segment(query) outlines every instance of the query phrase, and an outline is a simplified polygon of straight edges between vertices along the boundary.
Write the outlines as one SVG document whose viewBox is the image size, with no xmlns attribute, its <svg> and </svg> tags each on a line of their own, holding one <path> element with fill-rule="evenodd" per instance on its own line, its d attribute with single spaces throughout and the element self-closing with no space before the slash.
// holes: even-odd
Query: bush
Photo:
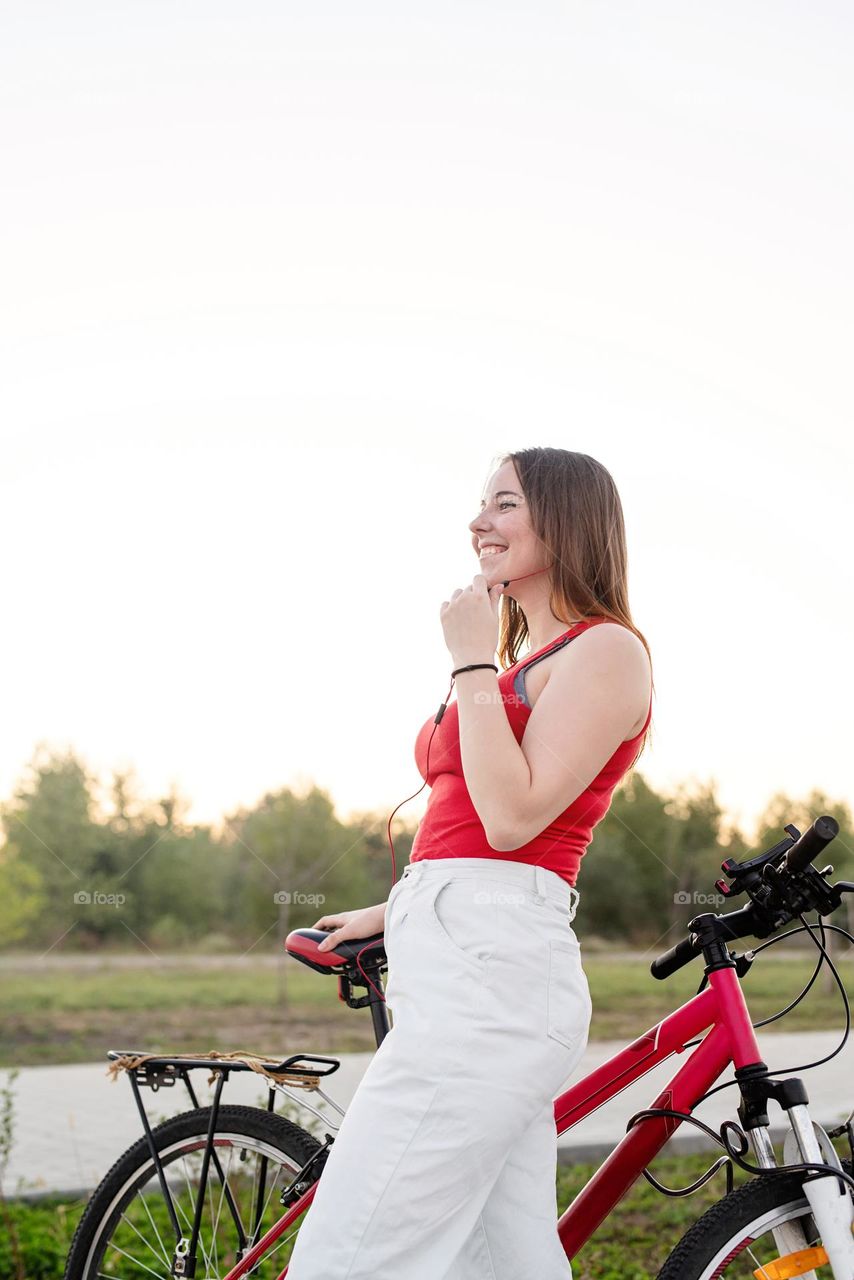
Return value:
<svg viewBox="0 0 854 1280">
<path fill-rule="evenodd" d="M 4 1209 L 8 1216 L 7 1229 L 0 1230 L 0 1276 L 15 1280 L 58 1280 L 63 1274 L 74 1231 L 85 1206 L 83 1202 L 68 1202 L 45 1199 L 33 1202 L 7 1201 Z M 16 1270 L 16 1262 L 8 1222 L 10 1222 L 18 1243 L 23 1271 Z"/>
</svg>

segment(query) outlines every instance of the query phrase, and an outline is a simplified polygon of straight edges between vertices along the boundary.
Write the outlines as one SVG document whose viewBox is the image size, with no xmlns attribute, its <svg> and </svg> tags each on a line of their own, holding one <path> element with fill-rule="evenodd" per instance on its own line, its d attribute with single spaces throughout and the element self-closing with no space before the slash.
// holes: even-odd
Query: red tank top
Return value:
<svg viewBox="0 0 854 1280">
<path fill-rule="evenodd" d="M 459 741 L 459 713 L 456 701 L 450 702 L 430 744 L 430 773 L 426 773 L 427 745 L 435 724 L 433 716 L 423 724 L 416 738 L 415 757 L 418 770 L 431 787 L 427 808 L 414 839 L 410 860 L 452 857 L 481 857 L 538 864 L 557 873 L 574 887 L 580 864 L 596 826 L 609 809 L 614 788 L 633 763 L 651 716 L 651 701 L 645 723 L 637 735 L 621 743 L 590 786 L 540 834 L 526 844 L 509 851 L 497 851 L 488 844 L 484 828 L 471 801 L 464 778 Z M 574 639 L 587 628 L 611 619 L 599 617 L 582 620 L 561 636 L 499 674 L 498 683 L 505 711 L 517 742 L 521 742 L 531 709 L 524 686 L 526 669 Z"/>
</svg>

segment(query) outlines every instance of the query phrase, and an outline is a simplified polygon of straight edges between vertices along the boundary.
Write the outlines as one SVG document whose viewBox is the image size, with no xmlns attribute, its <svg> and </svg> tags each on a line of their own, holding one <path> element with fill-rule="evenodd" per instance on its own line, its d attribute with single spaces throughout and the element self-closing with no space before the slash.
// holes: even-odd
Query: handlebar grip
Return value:
<svg viewBox="0 0 854 1280">
<path fill-rule="evenodd" d="M 664 953 L 651 962 L 650 971 L 654 978 L 662 980 L 670 976 L 701 953 L 702 948 L 689 937 L 683 939 L 668 951 Z"/>
<path fill-rule="evenodd" d="M 818 817 L 787 852 L 782 869 L 787 872 L 794 873 L 801 871 L 815 859 L 839 832 L 839 824 L 833 817 L 827 815 Z"/>
</svg>

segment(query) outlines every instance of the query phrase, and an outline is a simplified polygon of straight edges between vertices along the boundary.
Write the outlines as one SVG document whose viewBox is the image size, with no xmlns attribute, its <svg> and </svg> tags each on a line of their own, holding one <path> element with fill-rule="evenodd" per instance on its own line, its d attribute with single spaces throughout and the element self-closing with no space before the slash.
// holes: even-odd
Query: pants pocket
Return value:
<svg viewBox="0 0 854 1280">
<path fill-rule="evenodd" d="M 390 891 L 386 904 L 384 923 L 384 936 L 389 936 L 392 917 L 398 898 L 406 885 L 402 878 L 397 881 Z M 405 918 L 406 912 L 405 907 L 403 913 L 403 918 Z"/>
<path fill-rule="evenodd" d="M 571 941 L 551 939 L 549 943 L 549 966 L 547 996 L 547 1035 L 568 1048 L 581 1049 L 586 1045 L 592 1010 L 592 1005 L 586 976 L 581 965 L 579 945 Z"/>
<path fill-rule="evenodd" d="M 490 893 L 486 886 L 476 879 L 457 880 L 453 878 L 441 882 L 437 888 L 431 890 L 427 904 L 427 916 L 434 935 L 447 953 L 477 973 L 483 973 L 496 944 L 495 910 Z"/>
</svg>

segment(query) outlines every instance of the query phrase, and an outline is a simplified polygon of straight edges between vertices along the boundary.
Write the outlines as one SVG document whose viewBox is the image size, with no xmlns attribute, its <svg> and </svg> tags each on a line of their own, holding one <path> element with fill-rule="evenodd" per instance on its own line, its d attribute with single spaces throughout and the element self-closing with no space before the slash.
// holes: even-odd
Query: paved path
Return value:
<svg viewBox="0 0 854 1280">
<path fill-rule="evenodd" d="M 119 1155 L 141 1135 L 141 1127 L 128 1082 L 123 1076 L 115 1084 L 105 1076 L 105 1063 L 22 1068 L 15 1084 L 15 1142 L 5 1183 L 6 1193 L 40 1194 L 56 1191 L 69 1195 L 91 1190 Z M 649 1104 L 684 1060 L 676 1054 L 559 1139 L 560 1161 L 603 1159 L 624 1134 L 627 1118 Z M 814 1118 L 828 1126 L 836 1124 L 854 1107 L 854 1036 L 833 1061 L 804 1074 Z M 760 1045 L 769 1069 L 789 1068 L 823 1057 L 839 1044 L 840 1031 L 793 1034 L 760 1034 Z M 340 1054 L 341 1067 L 324 1085 L 326 1093 L 345 1108 L 372 1054 Z M 144 1091 L 148 1115 L 155 1121 L 190 1107 L 185 1088 L 178 1086 L 154 1094 Z M 726 1089 L 700 1106 L 696 1116 L 716 1130 L 726 1118 L 736 1119 L 737 1089 Z M 254 1105 L 264 1101 L 264 1089 L 251 1073 L 233 1076 L 224 1091 L 224 1100 Z M 579 1079 L 625 1045 L 622 1041 L 592 1042 L 571 1080 Z M 687 1124 L 670 1141 L 669 1149 L 708 1149 L 708 1139 Z M 203 1105 L 210 1096 L 205 1073 L 194 1073 L 196 1090 Z M 771 1104 L 772 1136 L 779 1128 L 780 1109 Z M 0 1068 L 0 1087 L 6 1084 L 6 1072 Z M 317 1095 L 306 1093 L 308 1100 L 318 1102 Z M 730 1070 L 721 1079 L 733 1078 Z"/>
</svg>

